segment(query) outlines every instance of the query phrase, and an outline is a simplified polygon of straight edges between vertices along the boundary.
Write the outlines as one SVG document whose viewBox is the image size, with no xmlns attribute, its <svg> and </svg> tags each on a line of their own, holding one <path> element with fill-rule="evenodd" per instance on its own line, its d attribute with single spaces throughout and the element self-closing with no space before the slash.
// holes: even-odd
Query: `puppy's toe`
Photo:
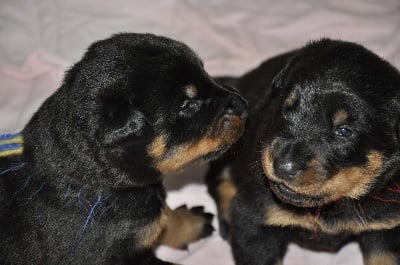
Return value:
<svg viewBox="0 0 400 265">
<path fill-rule="evenodd" d="M 200 206 L 195 207 L 188 209 L 185 205 L 185 207 L 180 206 L 174 210 L 168 211 L 168 223 L 166 229 L 163 234 L 160 243 L 172 247 L 180 249 L 186 249 L 188 244 L 196 241 L 203 238 L 210 236 L 214 230 L 211 224 L 213 217 L 211 213 L 204 212 L 204 207 Z"/>
</svg>

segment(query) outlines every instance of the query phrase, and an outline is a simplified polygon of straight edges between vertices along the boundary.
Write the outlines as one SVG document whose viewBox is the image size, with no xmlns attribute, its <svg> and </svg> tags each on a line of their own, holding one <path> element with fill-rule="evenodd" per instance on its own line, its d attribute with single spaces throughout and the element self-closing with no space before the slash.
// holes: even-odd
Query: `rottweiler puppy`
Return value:
<svg viewBox="0 0 400 265">
<path fill-rule="evenodd" d="M 180 169 L 190 162 L 215 158 L 229 148 L 242 134 L 247 111 L 246 102 L 233 90 L 225 88 L 215 83 L 205 71 L 202 62 L 191 49 L 184 44 L 167 38 L 148 34 L 123 33 L 92 44 L 81 60 L 68 71 L 60 88 L 46 100 L 20 134 L 0 135 L 0 264 L 171 264 L 157 259 L 153 253 L 153 248 L 159 243 L 181 248 L 186 244 L 208 235 L 212 232 L 211 220 L 212 215 L 205 213 L 201 207 L 169 209 L 165 202 L 165 191 L 162 185 L 162 175 Z"/>
<path fill-rule="evenodd" d="M 336 251 L 350 241 L 358 242 L 366 265 L 399 265 L 400 259 L 400 74 L 394 67 L 365 48 L 357 44 L 338 40 L 323 39 L 310 43 L 301 49 L 268 60 L 259 67 L 240 78 L 222 78 L 220 82 L 236 86 L 249 103 L 250 112 L 245 135 L 226 157 L 212 164 L 207 177 L 210 192 L 217 201 L 223 235 L 230 240 L 236 264 L 256 265 L 281 265 L 289 242 L 295 242 L 301 246 L 319 250 Z"/>
</svg>

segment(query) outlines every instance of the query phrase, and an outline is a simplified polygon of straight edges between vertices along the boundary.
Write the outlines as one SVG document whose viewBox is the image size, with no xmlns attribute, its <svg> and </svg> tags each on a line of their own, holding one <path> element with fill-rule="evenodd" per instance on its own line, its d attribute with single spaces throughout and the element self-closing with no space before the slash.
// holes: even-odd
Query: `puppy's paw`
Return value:
<svg viewBox="0 0 400 265">
<path fill-rule="evenodd" d="M 195 207 L 188 209 L 186 205 L 182 205 L 174 210 L 170 210 L 167 212 L 168 220 L 167 226 L 161 238 L 160 244 L 166 245 L 175 248 L 182 249 L 186 249 L 188 244 L 196 241 L 203 238 L 210 236 L 214 230 L 211 224 L 213 216 L 212 214 L 205 212 L 202 206 Z"/>
</svg>

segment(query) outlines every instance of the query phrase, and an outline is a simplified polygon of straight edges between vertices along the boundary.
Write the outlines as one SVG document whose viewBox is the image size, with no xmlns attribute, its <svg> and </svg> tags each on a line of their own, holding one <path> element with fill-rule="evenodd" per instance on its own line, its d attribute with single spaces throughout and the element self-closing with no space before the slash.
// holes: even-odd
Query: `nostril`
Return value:
<svg viewBox="0 0 400 265">
<path fill-rule="evenodd" d="M 294 169 L 294 163 L 290 162 L 287 162 L 280 165 L 282 171 L 289 173 L 293 173 Z"/>
<path fill-rule="evenodd" d="M 225 109 L 225 113 L 228 114 L 233 114 L 231 115 L 236 114 L 237 114 L 236 110 L 232 107 L 229 107 Z"/>
<path fill-rule="evenodd" d="M 301 170 L 300 166 L 295 163 L 291 161 L 283 161 L 275 164 L 274 165 L 275 172 L 277 175 L 279 177 L 283 179 L 292 179 L 298 176 L 301 171 Z"/>
</svg>

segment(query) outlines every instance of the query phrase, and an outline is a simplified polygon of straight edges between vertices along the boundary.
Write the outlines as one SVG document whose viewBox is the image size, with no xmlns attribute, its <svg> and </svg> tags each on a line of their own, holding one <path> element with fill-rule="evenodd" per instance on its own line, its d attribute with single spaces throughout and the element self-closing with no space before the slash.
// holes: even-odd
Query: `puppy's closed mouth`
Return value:
<svg viewBox="0 0 400 265">
<path fill-rule="evenodd" d="M 312 197 L 305 195 L 299 193 L 290 188 L 286 185 L 282 183 L 270 182 L 270 188 L 279 199 L 286 203 L 288 203 L 298 207 L 315 207 L 323 205 L 326 202 L 320 197 Z"/>
</svg>

